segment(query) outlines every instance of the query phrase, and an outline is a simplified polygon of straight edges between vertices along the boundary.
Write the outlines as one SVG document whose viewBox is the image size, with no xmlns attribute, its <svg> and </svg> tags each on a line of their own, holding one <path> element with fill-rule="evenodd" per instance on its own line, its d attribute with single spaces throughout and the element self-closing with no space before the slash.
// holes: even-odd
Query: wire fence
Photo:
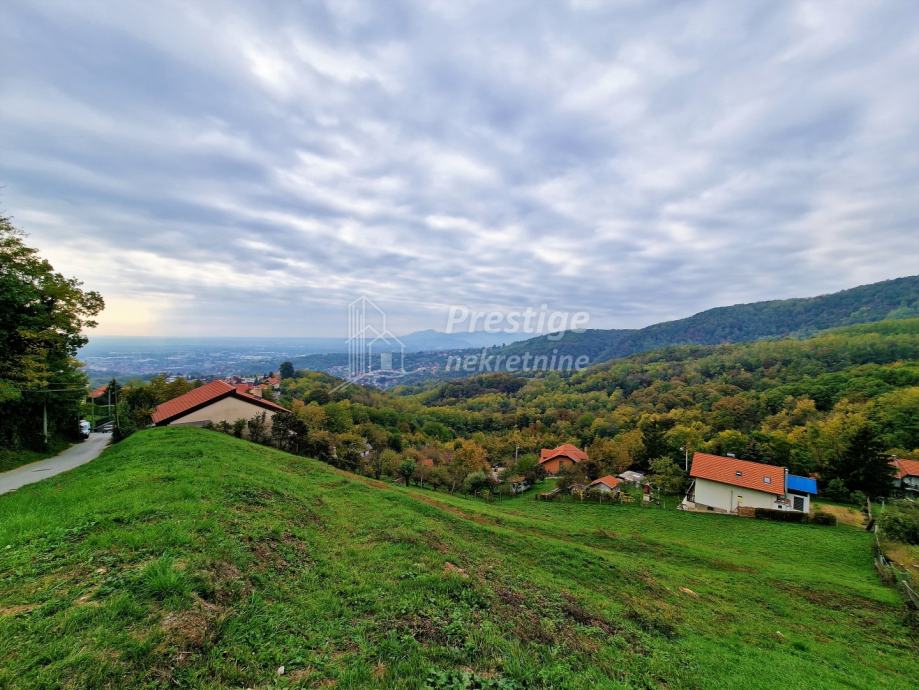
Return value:
<svg viewBox="0 0 919 690">
<path fill-rule="evenodd" d="M 873 550 L 875 567 L 883 581 L 896 586 L 902 593 L 906 601 L 906 605 L 914 611 L 919 611 L 919 594 L 912 585 L 910 574 L 900 570 L 886 557 L 879 538 L 877 521 L 875 521 L 871 529 L 874 539 Z M 870 498 L 868 504 L 869 517 L 873 519 Z"/>
</svg>

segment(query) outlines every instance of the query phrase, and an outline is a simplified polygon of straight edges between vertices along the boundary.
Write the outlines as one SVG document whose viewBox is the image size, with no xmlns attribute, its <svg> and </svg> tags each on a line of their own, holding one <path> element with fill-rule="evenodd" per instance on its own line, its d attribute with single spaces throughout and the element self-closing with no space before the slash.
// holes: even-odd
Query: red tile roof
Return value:
<svg viewBox="0 0 919 690">
<path fill-rule="evenodd" d="M 108 385 L 106 384 L 98 387 L 92 391 L 89 395 L 92 398 L 98 398 L 105 394 L 108 390 Z"/>
<path fill-rule="evenodd" d="M 541 449 L 540 454 L 540 465 L 552 459 L 558 457 L 567 457 L 575 463 L 588 460 L 588 456 L 586 452 L 579 449 L 575 446 L 571 444 L 563 444 L 553 449 Z"/>
<path fill-rule="evenodd" d="M 777 495 L 785 495 L 785 468 L 746 460 L 701 453 L 694 453 L 690 476 L 694 478 L 700 478 Z"/>
<path fill-rule="evenodd" d="M 589 486 L 601 485 L 601 484 L 613 489 L 617 488 L 621 482 L 621 480 L 611 475 L 606 475 L 595 480 L 590 483 Z"/>
<path fill-rule="evenodd" d="M 283 407 L 277 404 L 249 394 L 237 387 L 224 381 L 215 380 L 159 405 L 154 411 L 151 417 L 154 424 L 166 423 L 193 410 L 207 405 L 223 398 L 231 396 L 248 401 L 260 406 L 277 411 L 288 411 Z"/>
<path fill-rule="evenodd" d="M 914 476 L 919 477 L 919 460 L 903 459 L 897 458 L 890 461 L 896 471 L 896 478 L 901 480 L 908 476 Z"/>
</svg>

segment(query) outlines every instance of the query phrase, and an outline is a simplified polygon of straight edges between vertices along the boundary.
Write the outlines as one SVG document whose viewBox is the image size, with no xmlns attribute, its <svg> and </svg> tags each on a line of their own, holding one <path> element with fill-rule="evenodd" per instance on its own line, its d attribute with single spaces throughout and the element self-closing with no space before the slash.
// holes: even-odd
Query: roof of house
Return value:
<svg viewBox="0 0 919 690">
<path fill-rule="evenodd" d="M 642 481 L 646 477 L 645 473 L 640 472 L 631 470 L 627 470 L 616 476 L 621 479 L 627 481 L 634 482 L 638 482 Z"/>
<path fill-rule="evenodd" d="M 539 463 L 542 464 L 552 459 L 559 457 L 566 457 L 576 463 L 587 460 L 588 456 L 586 452 L 571 444 L 562 444 L 556 448 L 550 449 L 541 449 Z"/>
<path fill-rule="evenodd" d="M 896 471 L 896 479 L 902 479 L 908 476 L 915 476 L 919 477 L 919 460 L 904 459 L 896 458 L 891 461 Z"/>
<path fill-rule="evenodd" d="M 89 397 L 96 398 L 100 397 L 105 394 L 108 390 L 108 385 L 104 384 L 96 388 L 90 392 Z"/>
<path fill-rule="evenodd" d="M 275 403 L 247 393 L 239 387 L 220 380 L 214 380 L 157 406 L 151 416 L 153 424 L 163 424 L 227 397 L 235 397 L 259 406 L 276 411 L 287 411 L 285 408 Z"/>
<path fill-rule="evenodd" d="M 611 475 L 607 475 L 594 480 L 588 485 L 591 486 L 604 485 L 611 489 L 616 489 L 621 482 L 621 480 Z"/>
<path fill-rule="evenodd" d="M 786 481 L 787 489 L 791 491 L 795 491 L 817 495 L 817 483 L 815 479 L 791 474 L 787 474 Z"/>
<path fill-rule="evenodd" d="M 696 452 L 693 456 L 693 460 L 690 473 L 691 477 L 709 480 L 778 495 L 785 495 L 785 468 L 751 461 Z"/>
</svg>

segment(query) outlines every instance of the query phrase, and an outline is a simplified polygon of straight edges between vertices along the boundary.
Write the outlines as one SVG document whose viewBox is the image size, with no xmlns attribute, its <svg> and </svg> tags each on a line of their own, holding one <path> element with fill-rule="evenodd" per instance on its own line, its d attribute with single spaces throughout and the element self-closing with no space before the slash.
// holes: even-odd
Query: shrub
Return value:
<svg viewBox="0 0 919 690">
<path fill-rule="evenodd" d="M 810 519 L 810 522 L 814 524 L 833 526 L 837 526 L 837 520 L 836 516 L 830 513 L 822 511 L 816 511 Z"/>
<path fill-rule="evenodd" d="M 765 508 L 755 508 L 753 516 L 757 519 L 766 519 L 778 521 L 793 522 L 805 522 L 807 518 L 807 514 L 802 512 L 777 510 Z"/>
<path fill-rule="evenodd" d="M 890 501 L 879 521 L 879 529 L 886 538 L 911 544 L 919 545 L 919 504 L 904 500 Z"/>
</svg>

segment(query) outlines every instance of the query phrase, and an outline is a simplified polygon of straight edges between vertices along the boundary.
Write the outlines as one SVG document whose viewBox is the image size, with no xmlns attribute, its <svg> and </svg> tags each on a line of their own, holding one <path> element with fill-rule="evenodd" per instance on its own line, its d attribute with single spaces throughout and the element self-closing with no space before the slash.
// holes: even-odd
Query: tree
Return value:
<svg viewBox="0 0 919 690">
<path fill-rule="evenodd" d="M 296 373 L 293 365 L 290 361 L 285 361 L 280 365 L 279 372 L 281 379 L 290 379 L 295 377 Z"/>
<path fill-rule="evenodd" d="M 416 464 L 414 460 L 410 458 L 405 458 L 399 466 L 398 471 L 399 478 L 402 478 L 406 486 L 408 486 L 413 475 L 416 469 Z"/>
<path fill-rule="evenodd" d="M 659 457 L 650 461 L 650 480 L 652 484 L 658 487 L 663 493 L 672 495 L 681 493 L 685 487 L 686 480 L 686 476 L 681 467 L 670 458 L 666 457 Z"/>
<path fill-rule="evenodd" d="M 837 477 L 841 479 L 849 490 L 859 490 L 870 496 L 888 495 L 891 487 L 894 469 L 890 464 L 888 456 L 883 452 L 883 448 L 873 426 L 869 423 L 863 423 L 852 435 L 837 464 L 832 468 Z"/>
<path fill-rule="evenodd" d="M 75 359 L 78 349 L 88 341 L 82 332 L 97 325 L 94 318 L 103 310 L 104 302 L 98 292 L 83 290 L 80 282 L 55 272 L 49 262 L 41 258 L 36 250 L 25 245 L 22 233 L 14 228 L 9 218 L 0 217 L 0 446 L 11 449 L 43 447 L 45 442 L 42 423 L 43 413 L 47 413 L 49 437 L 75 436 L 81 401 L 85 395 L 86 378 L 80 371 Z"/>
<path fill-rule="evenodd" d="M 351 433 L 345 433 L 337 436 L 335 440 L 335 458 L 333 462 L 338 468 L 350 471 L 355 471 L 358 467 L 364 455 L 368 450 L 368 444 L 365 438 L 359 435 Z"/>
<path fill-rule="evenodd" d="M 256 414 L 246 422 L 249 440 L 255 443 L 264 443 L 268 438 L 268 427 L 267 416 L 265 412 L 261 412 Z"/>
</svg>

